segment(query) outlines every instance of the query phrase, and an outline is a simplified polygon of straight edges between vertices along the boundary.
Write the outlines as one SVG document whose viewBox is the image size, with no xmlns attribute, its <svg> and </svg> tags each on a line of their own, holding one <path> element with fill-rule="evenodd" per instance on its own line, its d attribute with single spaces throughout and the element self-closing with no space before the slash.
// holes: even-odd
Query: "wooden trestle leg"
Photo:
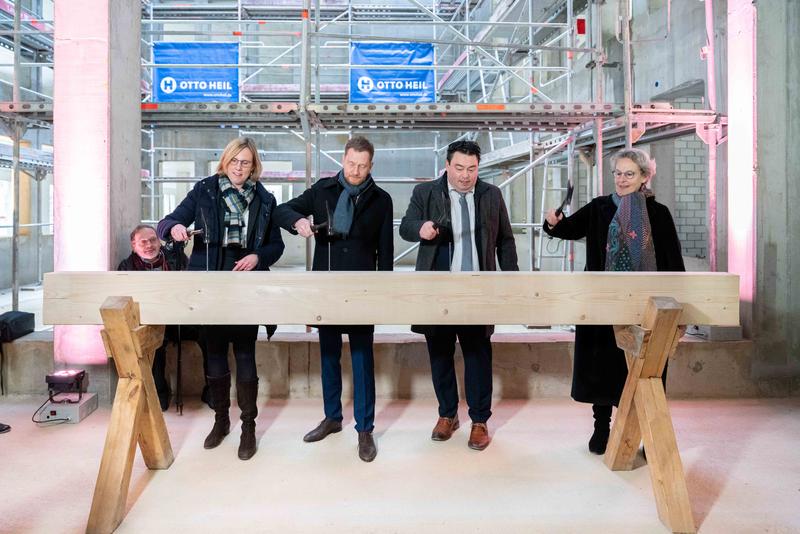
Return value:
<svg viewBox="0 0 800 534">
<path fill-rule="evenodd" d="M 137 441 L 141 450 L 146 466 L 151 469 L 166 469 L 172 464 L 174 457 L 151 371 L 154 352 L 163 342 L 164 326 L 141 326 L 138 305 L 129 297 L 108 297 L 101 308 L 101 314 L 105 328 L 102 333 L 106 349 L 114 359 L 119 379 L 87 526 L 86 533 L 111 533 L 117 528 L 124 518 L 131 473 Z"/>
<path fill-rule="evenodd" d="M 618 346 L 625 350 L 629 372 L 612 428 L 604 460 L 611 470 L 631 470 L 640 442 L 644 442 L 659 518 L 673 532 L 692 533 L 696 532 L 682 465 L 661 379 L 667 360 L 675 352 L 681 333 L 678 323 L 683 308 L 675 299 L 666 297 L 653 297 L 649 300 L 641 325 L 614 327 Z"/>
</svg>

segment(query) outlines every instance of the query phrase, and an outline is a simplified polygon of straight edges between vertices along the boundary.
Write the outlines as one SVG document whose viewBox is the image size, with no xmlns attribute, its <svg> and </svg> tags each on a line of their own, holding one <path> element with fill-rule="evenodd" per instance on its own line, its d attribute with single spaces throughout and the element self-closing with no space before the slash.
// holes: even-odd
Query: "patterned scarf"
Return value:
<svg viewBox="0 0 800 534">
<path fill-rule="evenodd" d="M 242 245 L 242 230 L 246 224 L 244 220 L 244 214 L 255 195 L 255 185 L 249 178 L 242 186 L 241 191 L 237 190 L 226 175 L 219 178 L 219 186 L 225 205 L 224 225 L 225 225 L 226 238 L 225 242 L 229 245 L 234 244 Z"/>
<path fill-rule="evenodd" d="M 136 271 L 169 271 L 170 267 L 162 248 L 158 255 L 152 262 L 142 259 L 138 254 L 134 253 L 131 255 L 135 272 Z"/>
<path fill-rule="evenodd" d="M 337 176 L 337 181 L 344 188 L 339 197 L 333 216 L 333 230 L 335 233 L 346 237 L 349 233 L 352 225 L 357 197 L 371 187 L 374 183 L 373 178 L 369 174 L 364 182 L 356 186 L 349 184 L 344 177 L 343 170 Z"/>
<path fill-rule="evenodd" d="M 644 189 L 624 196 L 613 193 L 612 199 L 618 208 L 609 227 L 607 241 L 605 271 L 656 271 L 657 267 L 650 223 L 646 205 L 647 198 L 653 196 L 652 190 Z"/>
</svg>

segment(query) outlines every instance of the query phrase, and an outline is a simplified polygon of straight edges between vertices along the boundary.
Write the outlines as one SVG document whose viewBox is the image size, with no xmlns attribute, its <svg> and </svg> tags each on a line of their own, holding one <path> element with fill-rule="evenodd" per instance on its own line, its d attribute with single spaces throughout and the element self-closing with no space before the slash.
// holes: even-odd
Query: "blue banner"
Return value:
<svg viewBox="0 0 800 534">
<path fill-rule="evenodd" d="M 165 68 L 154 68 L 153 96 L 154 102 L 239 102 L 238 68 Z M 154 64 L 239 64 L 239 44 L 234 42 L 155 42 L 154 47 Z"/>
<path fill-rule="evenodd" d="M 435 103 L 435 78 L 433 69 L 410 69 L 404 70 L 356 68 L 350 67 L 350 103 Z M 387 42 L 351 42 L 350 59 L 352 65 L 411 65 L 425 67 L 433 66 L 433 45 L 429 43 Z"/>
</svg>

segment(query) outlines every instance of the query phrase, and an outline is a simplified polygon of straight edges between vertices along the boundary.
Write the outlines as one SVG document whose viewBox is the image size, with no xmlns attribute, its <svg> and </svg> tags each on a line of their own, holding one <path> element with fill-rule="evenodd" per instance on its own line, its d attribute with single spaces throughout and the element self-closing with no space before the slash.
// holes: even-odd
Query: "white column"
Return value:
<svg viewBox="0 0 800 534">
<path fill-rule="evenodd" d="M 54 175 L 54 267 L 56 271 L 103 271 L 111 269 L 130 251 L 128 234 L 141 218 L 140 174 L 140 3 L 122 0 L 71 0 L 67 2 L 55 2 L 54 145 L 55 170 Z M 102 363 L 107 361 L 96 327 L 55 327 L 55 361 L 79 364 Z"/>
<path fill-rule="evenodd" d="M 746 337 L 751 335 L 755 286 L 756 185 L 757 176 L 756 145 L 756 73 L 755 50 L 756 8 L 751 0 L 727 0 L 728 53 L 728 112 L 728 271 L 740 275 L 741 323 Z"/>
</svg>

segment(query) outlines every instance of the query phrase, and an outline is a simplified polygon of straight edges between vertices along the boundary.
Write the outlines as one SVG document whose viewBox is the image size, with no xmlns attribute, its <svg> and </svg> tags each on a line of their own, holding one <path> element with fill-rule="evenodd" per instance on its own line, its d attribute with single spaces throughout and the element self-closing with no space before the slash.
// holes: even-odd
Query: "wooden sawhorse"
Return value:
<svg viewBox="0 0 800 534">
<path fill-rule="evenodd" d="M 166 469 L 173 463 L 174 457 L 151 371 L 155 351 L 163 342 L 165 326 L 144 326 L 140 324 L 139 306 L 129 297 L 108 297 L 100 309 L 104 327 L 101 332 L 107 353 L 113 357 L 119 378 L 87 526 L 86 533 L 109 533 L 114 531 L 124 518 L 131 475 L 137 442 L 141 450 L 145 463 L 149 469 Z"/>
<path fill-rule="evenodd" d="M 625 351 L 629 371 L 611 431 L 604 460 L 611 470 L 631 470 L 640 444 L 643 440 L 659 517 L 672 532 L 691 533 L 696 532 L 681 460 L 661 378 L 668 360 L 674 353 L 683 330 L 678 323 L 683 308 L 675 299 L 664 297 L 650 297 L 641 325 L 614 327 L 618 346 Z"/>
</svg>

